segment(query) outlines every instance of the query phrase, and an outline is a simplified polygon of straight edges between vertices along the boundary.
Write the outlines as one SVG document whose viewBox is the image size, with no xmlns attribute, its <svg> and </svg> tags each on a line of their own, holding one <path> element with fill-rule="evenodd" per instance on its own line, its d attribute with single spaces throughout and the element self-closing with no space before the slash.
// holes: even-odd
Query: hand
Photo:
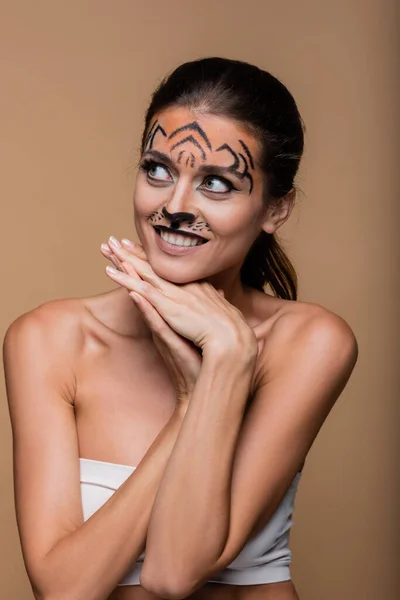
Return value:
<svg viewBox="0 0 400 600">
<path fill-rule="evenodd" d="M 150 329 L 155 346 L 163 359 L 176 390 L 177 403 L 179 407 L 187 408 L 201 368 L 202 360 L 200 353 L 192 343 L 178 334 L 166 323 L 155 309 L 145 298 L 138 294 L 131 296 Z M 116 268 L 122 272 L 127 272 L 120 260 L 114 255 L 107 244 L 102 244 L 101 249 L 102 254 L 114 264 Z M 147 260 L 146 254 L 142 246 L 138 244 L 128 250 L 143 260 Z M 131 271 L 131 276 L 140 279 L 138 274 Z"/>
<path fill-rule="evenodd" d="M 130 292 L 135 292 L 150 303 L 168 325 L 176 332 L 204 350 L 213 347 L 223 351 L 237 350 L 245 360 L 257 358 L 258 348 L 256 334 L 245 320 L 241 312 L 218 293 L 210 283 L 206 282 L 177 285 L 158 276 L 147 261 L 129 251 L 129 242 L 120 243 L 114 238 L 109 239 L 109 249 L 120 263 L 125 272 L 107 267 L 106 271 L 111 278 Z"/>
</svg>

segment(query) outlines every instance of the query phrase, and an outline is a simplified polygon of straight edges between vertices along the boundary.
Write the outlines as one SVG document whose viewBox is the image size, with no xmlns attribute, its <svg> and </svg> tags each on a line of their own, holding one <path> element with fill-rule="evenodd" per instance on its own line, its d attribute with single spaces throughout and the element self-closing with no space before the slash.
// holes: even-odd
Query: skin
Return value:
<svg viewBox="0 0 400 600">
<path fill-rule="evenodd" d="M 254 358 L 253 390 L 263 373 L 266 357 L 276 357 L 270 371 L 276 373 L 285 359 L 287 347 L 282 346 L 282 334 L 288 317 L 300 326 L 316 315 L 344 329 L 350 350 L 341 375 L 345 384 L 355 361 L 353 338 L 347 326 L 326 309 L 306 303 L 282 300 L 242 285 L 239 276 L 240 265 L 261 229 L 273 233 L 287 220 L 293 207 L 294 191 L 266 210 L 262 200 L 263 176 L 258 164 L 259 148 L 253 136 L 231 120 L 175 108 L 156 115 L 147 135 L 144 159 L 156 160 L 157 164 L 139 170 L 134 193 L 135 225 L 142 246 L 135 248 L 111 238 L 102 247 L 102 253 L 117 269 L 106 273 L 118 285 L 117 289 L 93 297 L 48 303 L 22 319 L 37 319 L 46 334 L 45 352 L 36 359 L 47 364 L 57 355 L 63 368 L 67 365 L 71 381 L 67 396 L 75 414 L 69 418 L 69 445 L 61 443 L 67 436 L 67 425 L 60 425 L 66 404 L 61 401 L 58 416 L 43 429 L 37 410 L 28 421 L 34 424 L 36 445 L 41 434 L 46 443 L 48 463 L 59 453 L 57 466 L 42 479 L 42 497 L 37 506 L 21 491 L 18 509 L 25 521 L 35 520 L 44 498 L 53 499 L 55 473 L 76 469 L 77 457 L 135 466 L 140 463 L 152 443 L 171 418 L 179 402 L 189 403 L 202 364 L 199 349 L 205 354 L 218 348 L 225 351 L 244 339 Z M 188 596 L 195 600 L 299 600 L 292 581 L 252 586 L 234 586 L 208 583 Z M 196 253 L 171 257 L 156 245 L 154 224 L 175 227 L 204 236 L 208 241 Z M 14 396 L 12 366 L 18 371 L 18 348 L 13 350 L 12 332 L 7 347 L 11 414 L 16 437 L 27 405 Z M 21 442 L 17 457 L 18 486 L 26 485 L 35 467 L 32 445 Z M 139 586 L 116 587 L 109 600 L 152 600 L 163 597 Z M 79 514 L 72 512 L 71 504 L 78 512 L 79 486 L 72 486 L 73 477 L 66 487 L 71 495 L 63 510 L 69 511 L 66 528 L 79 525 Z M 224 169 L 223 177 L 237 189 L 229 191 L 230 185 L 203 170 L 210 163 Z M 165 300 L 178 297 L 183 309 L 177 319 Z M 158 301 L 142 287 L 144 280 L 159 294 L 159 313 L 154 309 Z M 193 297 L 203 299 L 204 311 L 193 308 Z M 168 158 L 168 165 L 160 161 L 160 156 L 148 152 L 157 152 Z M 139 293 L 139 300 L 129 297 L 127 290 Z M 155 333 L 161 322 L 165 325 L 162 335 Z M 35 540 L 35 532 L 27 537 Z"/>
<path fill-rule="evenodd" d="M 262 229 L 269 233 L 276 231 L 288 218 L 294 205 L 295 193 L 291 192 L 280 202 L 279 208 L 274 204 L 267 210 L 262 206 L 263 174 L 257 163 L 259 148 L 255 138 L 228 119 L 210 115 L 197 115 L 186 109 L 181 108 L 166 110 L 156 121 L 163 127 L 152 135 L 147 143 L 143 157 L 153 150 L 167 155 L 175 165 L 174 171 L 161 166 L 151 172 L 155 176 L 151 178 L 140 168 L 134 193 L 135 227 L 148 259 L 155 272 L 163 278 L 175 283 L 206 280 L 218 289 L 223 289 L 227 299 L 236 306 L 244 306 L 244 296 L 247 290 L 242 287 L 238 274 L 241 264 L 252 244 Z M 170 226 L 171 222 L 163 215 L 163 210 L 169 214 L 184 213 L 189 218 L 180 220 L 179 229 L 205 236 L 211 243 L 204 245 L 200 252 L 178 260 L 159 251 L 153 242 L 154 224 Z M 223 175 L 236 189 L 229 192 L 229 186 L 216 178 L 207 180 L 198 170 L 209 163 L 229 170 Z M 198 147 L 190 140 L 178 146 L 179 138 L 186 139 L 189 131 L 175 132 L 195 122 L 204 134 L 208 143 L 197 131 L 192 130 L 191 137 L 198 142 Z M 184 160 L 178 163 L 182 150 L 193 160 L 187 164 Z M 239 163 L 238 169 L 231 167 L 237 159 Z"/>
</svg>

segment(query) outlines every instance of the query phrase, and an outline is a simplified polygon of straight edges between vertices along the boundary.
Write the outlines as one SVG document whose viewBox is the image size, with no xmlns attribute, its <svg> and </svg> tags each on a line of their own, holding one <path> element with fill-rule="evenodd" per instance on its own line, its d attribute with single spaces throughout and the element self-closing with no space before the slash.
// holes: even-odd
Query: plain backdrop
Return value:
<svg viewBox="0 0 400 600">
<path fill-rule="evenodd" d="M 302 600 L 396 600 L 399 595 L 399 472 L 398 463 L 399 393 L 398 167 L 399 153 L 398 18 L 395 3 L 387 0 L 286 1 L 282 3 L 258 0 L 147 1 L 139 0 L 0 0 L 1 130 L 1 336 L 18 315 L 54 298 L 87 296 L 115 287 L 104 273 L 105 263 L 98 246 L 111 235 L 136 239 L 133 226 L 132 193 L 144 112 L 154 87 L 165 74 L 184 61 L 216 55 L 252 62 L 280 77 L 294 95 L 307 127 L 305 157 L 297 182 L 301 192 L 297 206 L 280 234 L 299 275 L 299 300 L 321 304 L 348 320 L 359 341 L 359 359 L 354 373 L 310 451 L 298 492 L 291 540 L 293 578 Z M 33 600 L 20 549 L 13 503 L 12 438 L 5 393 L 1 386 L 0 596 L 12 600 Z"/>
</svg>

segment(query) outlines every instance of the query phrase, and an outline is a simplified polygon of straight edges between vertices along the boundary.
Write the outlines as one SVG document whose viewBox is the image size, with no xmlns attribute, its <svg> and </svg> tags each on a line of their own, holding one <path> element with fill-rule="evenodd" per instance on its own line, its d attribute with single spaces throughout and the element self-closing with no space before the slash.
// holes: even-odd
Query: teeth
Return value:
<svg viewBox="0 0 400 600">
<path fill-rule="evenodd" d="M 202 240 L 197 240 L 193 238 L 179 234 L 171 234 L 160 229 L 161 238 L 165 241 L 174 245 L 181 246 L 196 246 L 202 244 Z"/>
</svg>

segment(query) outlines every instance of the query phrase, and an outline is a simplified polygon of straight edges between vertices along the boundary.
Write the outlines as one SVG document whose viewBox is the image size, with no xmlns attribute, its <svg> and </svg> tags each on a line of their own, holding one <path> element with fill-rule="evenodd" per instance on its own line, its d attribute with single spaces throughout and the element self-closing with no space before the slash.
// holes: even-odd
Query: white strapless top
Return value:
<svg viewBox="0 0 400 600">
<path fill-rule="evenodd" d="M 246 585 L 268 583 L 290 580 L 291 551 L 289 547 L 290 529 L 293 522 L 292 516 L 294 509 L 294 502 L 298 484 L 302 473 L 298 472 L 281 503 L 265 527 L 257 535 L 253 536 L 231 564 L 215 575 L 211 582 L 238 585 Z M 88 459 L 80 458 L 80 475 L 82 504 L 85 521 L 106 502 L 137 467 Z M 140 585 L 140 575 L 145 552 L 132 565 L 132 569 L 124 579 L 120 581 L 117 585 Z"/>
</svg>

